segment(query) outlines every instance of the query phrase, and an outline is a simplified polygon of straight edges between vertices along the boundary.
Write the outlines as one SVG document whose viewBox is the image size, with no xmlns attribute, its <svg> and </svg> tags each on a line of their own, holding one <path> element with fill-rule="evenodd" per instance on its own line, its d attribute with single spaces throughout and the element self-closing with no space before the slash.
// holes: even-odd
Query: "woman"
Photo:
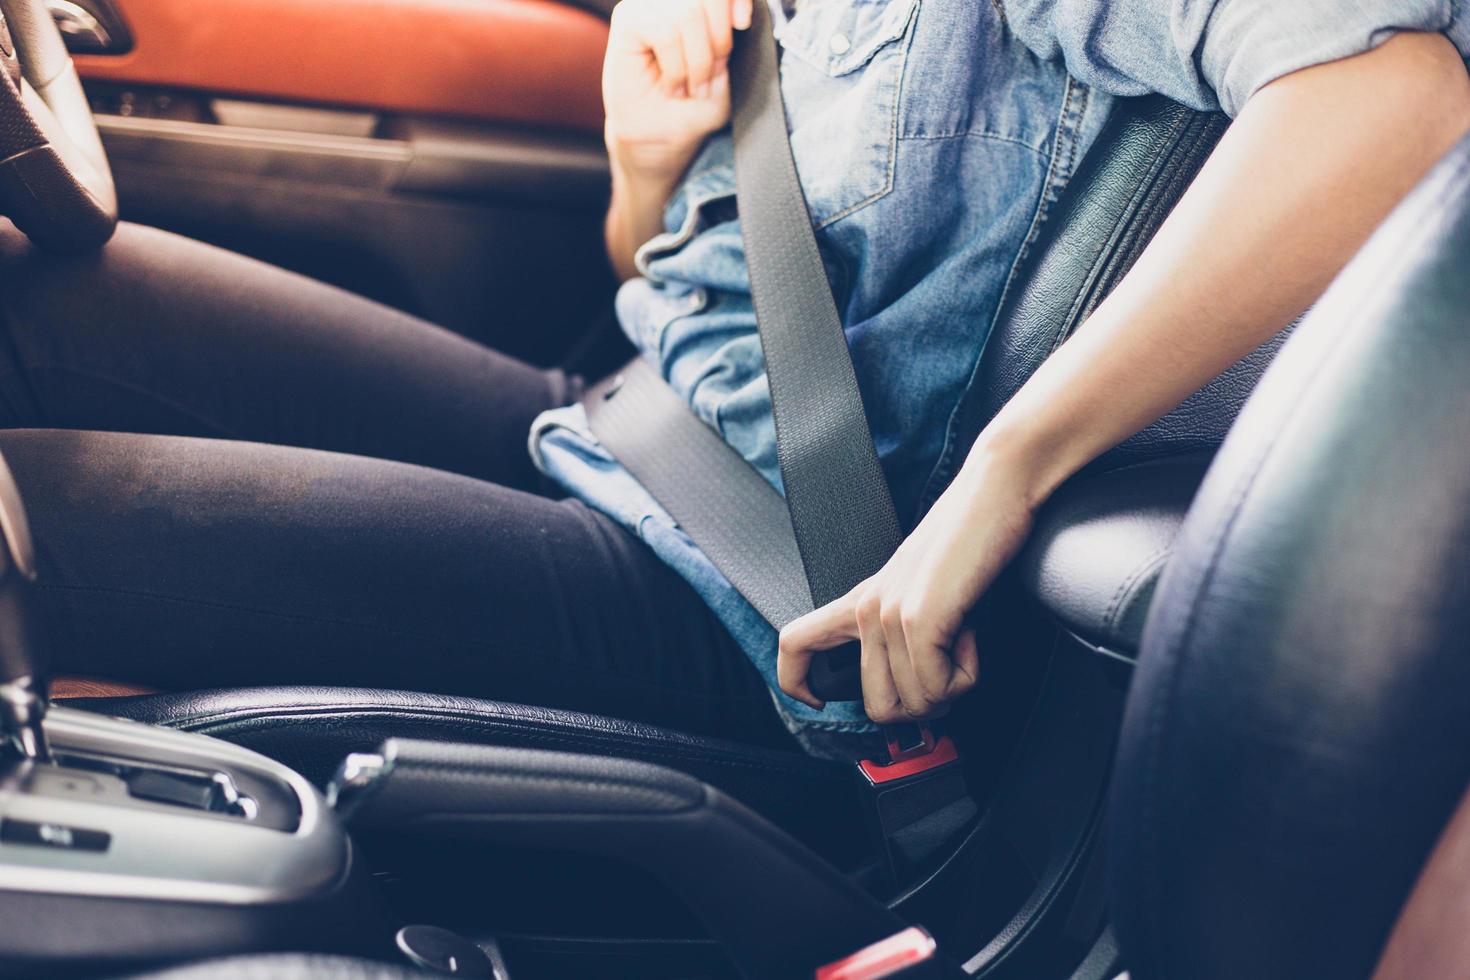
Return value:
<svg viewBox="0 0 1470 980">
<path fill-rule="evenodd" d="M 247 682 L 338 683 L 437 690 L 591 710 L 745 738 L 780 737 L 766 684 L 779 684 L 778 714 L 814 751 L 841 752 L 876 722 L 930 718 L 977 681 L 979 652 L 962 618 L 1025 539 L 1034 509 L 1079 467 L 1165 412 L 1303 311 L 1397 201 L 1470 126 L 1469 29 L 1458 1 L 1211 0 L 805 0 L 776 14 L 793 151 L 827 262 L 882 462 L 901 515 L 925 515 L 880 574 L 777 636 L 588 431 L 574 378 L 540 372 L 396 313 L 178 239 L 128 227 L 98 260 L 51 261 L 8 239 L 2 423 L 52 428 L 0 436 L 32 509 L 62 669 L 178 687 Z M 778 484 L 770 410 L 733 195 L 726 60 L 751 0 L 624 0 L 614 12 L 603 78 L 614 192 L 606 226 L 609 257 L 625 279 L 616 308 L 625 331 L 686 401 L 771 481 Z M 1098 133 L 1114 98 L 1152 91 L 1238 119 L 1132 274 L 959 458 L 949 426 L 1017 262 Z M 814 653 L 852 638 L 862 640 L 864 705 L 820 705 L 805 684 Z"/>
</svg>

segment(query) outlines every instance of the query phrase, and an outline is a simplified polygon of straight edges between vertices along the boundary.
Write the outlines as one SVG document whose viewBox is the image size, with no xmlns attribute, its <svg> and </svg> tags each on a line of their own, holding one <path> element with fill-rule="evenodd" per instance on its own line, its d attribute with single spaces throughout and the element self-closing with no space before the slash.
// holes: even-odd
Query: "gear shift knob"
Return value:
<svg viewBox="0 0 1470 980">
<path fill-rule="evenodd" d="M 35 555 L 21 495 L 7 464 L 0 456 L 0 734 L 13 740 L 28 758 L 44 760 L 50 757 L 41 723 L 46 709 L 46 681 L 37 621 L 33 609 L 33 588 L 36 577 Z"/>
</svg>

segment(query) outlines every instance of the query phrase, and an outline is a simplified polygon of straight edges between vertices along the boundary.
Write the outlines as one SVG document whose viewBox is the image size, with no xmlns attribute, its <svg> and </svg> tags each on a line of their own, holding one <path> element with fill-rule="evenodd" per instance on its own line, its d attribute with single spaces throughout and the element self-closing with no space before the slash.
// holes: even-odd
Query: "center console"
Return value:
<svg viewBox="0 0 1470 980">
<path fill-rule="evenodd" d="M 49 761 L 13 756 L 0 771 L 0 963 L 10 970 L 56 973 L 75 963 L 139 964 L 198 955 L 266 949 L 354 949 L 376 913 L 354 865 L 350 838 L 318 792 L 300 776 L 276 762 L 225 742 L 57 707 L 44 719 Z"/>
<path fill-rule="evenodd" d="M 299 774 L 263 756 L 215 739 L 47 705 L 43 630 L 34 609 L 35 554 L 17 486 L 0 458 L 0 973 L 53 976 L 113 968 L 127 970 L 191 957 L 276 949 L 379 953 L 360 937 L 390 935 L 356 869 L 347 832 L 318 792 Z"/>
</svg>

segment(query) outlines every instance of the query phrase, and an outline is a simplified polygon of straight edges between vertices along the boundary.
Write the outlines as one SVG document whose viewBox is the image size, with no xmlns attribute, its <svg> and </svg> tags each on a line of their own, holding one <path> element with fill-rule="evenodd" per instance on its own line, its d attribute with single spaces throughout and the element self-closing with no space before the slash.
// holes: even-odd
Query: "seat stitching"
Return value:
<svg viewBox="0 0 1470 980">
<path fill-rule="evenodd" d="M 568 745 L 585 745 L 590 742 L 628 745 L 650 757 L 673 758 L 803 777 L 815 776 L 835 782 L 835 774 L 828 774 L 815 767 L 785 766 L 754 761 L 723 753 L 715 756 L 674 747 L 649 746 L 648 742 L 633 735 L 621 736 L 606 732 L 589 733 L 585 738 L 573 733 L 547 732 L 528 725 L 521 727 L 503 720 L 476 719 L 472 717 L 429 716 L 433 720 L 455 720 L 472 729 L 493 729 L 501 733 L 541 742 Z M 257 731 L 267 725 L 284 728 L 302 726 L 325 715 L 317 714 L 301 717 L 267 714 L 253 718 L 243 716 L 234 718 L 222 714 L 209 718 L 180 719 L 171 723 L 172 727 L 202 732 L 222 731 L 237 727 Z M 355 709 L 334 715 L 334 720 L 348 720 L 393 714 L 388 708 L 380 711 Z"/>
<path fill-rule="evenodd" d="M 324 713 L 334 713 L 344 717 L 367 717 L 406 714 L 439 720 L 454 720 L 478 726 L 497 726 L 515 729 L 522 721 L 502 716 L 483 716 L 454 708 L 413 707 L 409 705 L 361 705 L 324 704 L 289 708 L 308 717 L 318 717 Z M 296 720 L 277 707 L 265 707 L 215 711 L 211 714 L 200 714 L 176 720 L 174 724 L 205 724 L 217 721 L 286 720 Z M 647 735 L 662 738 L 656 733 L 631 733 L 605 727 L 576 727 L 562 721 L 538 721 L 539 730 L 556 735 L 594 735 L 607 741 L 626 741 L 648 743 Z M 823 766 L 797 754 L 787 767 L 809 772 Z M 711 751 L 744 763 L 748 758 L 732 755 L 731 749 L 700 746 L 701 757 L 708 758 Z M 686 751 L 685 746 L 670 745 L 670 751 Z M 768 763 L 780 767 L 780 763 Z"/>
<path fill-rule="evenodd" d="M 1173 541 L 1161 546 L 1142 561 L 1123 581 L 1116 590 L 1104 614 L 1103 623 L 1104 631 L 1111 631 L 1115 625 L 1115 617 L 1121 609 L 1125 596 L 1131 593 L 1135 585 L 1145 576 L 1156 569 L 1169 558 L 1173 550 Z"/>
<path fill-rule="evenodd" d="M 557 776 L 521 771 L 467 771 L 463 766 L 450 762 L 429 761 L 416 759 L 405 762 L 412 776 L 414 770 L 440 773 L 455 777 L 460 782 L 497 781 L 501 782 L 566 786 L 573 788 L 615 790 L 627 795 L 662 798 L 678 804 L 680 809 L 688 809 L 698 805 L 700 800 L 685 798 L 676 791 L 637 781 L 616 779 L 608 776 L 581 778 L 574 776 Z"/>
</svg>

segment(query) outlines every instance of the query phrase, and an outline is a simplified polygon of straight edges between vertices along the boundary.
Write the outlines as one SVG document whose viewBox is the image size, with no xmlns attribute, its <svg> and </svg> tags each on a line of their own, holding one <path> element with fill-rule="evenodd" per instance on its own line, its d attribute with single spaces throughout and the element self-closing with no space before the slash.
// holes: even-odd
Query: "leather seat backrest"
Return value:
<svg viewBox="0 0 1470 980">
<path fill-rule="evenodd" d="M 1010 286 L 956 424 L 962 448 L 966 447 L 1054 350 L 1078 328 L 1129 271 L 1203 165 L 1229 124 L 1227 116 L 1194 111 L 1159 96 L 1122 100 L 1059 201 L 1055 202 Z M 1178 454 L 1212 450 L 1220 443 L 1255 384 L 1284 339 L 1285 331 L 1211 383 L 1172 413 L 1106 455 L 1099 465 L 1108 466 Z"/>
<path fill-rule="evenodd" d="M 1416 876 L 1470 781 L 1470 143 L 1467 138 L 1395 213 L 1325 295 L 1263 378 L 1217 456 L 1185 522 L 1151 608 L 1129 697 L 1115 771 L 1108 846 L 1113 916 L 1134 979 L 1368 977 Z"/>
</svg>

